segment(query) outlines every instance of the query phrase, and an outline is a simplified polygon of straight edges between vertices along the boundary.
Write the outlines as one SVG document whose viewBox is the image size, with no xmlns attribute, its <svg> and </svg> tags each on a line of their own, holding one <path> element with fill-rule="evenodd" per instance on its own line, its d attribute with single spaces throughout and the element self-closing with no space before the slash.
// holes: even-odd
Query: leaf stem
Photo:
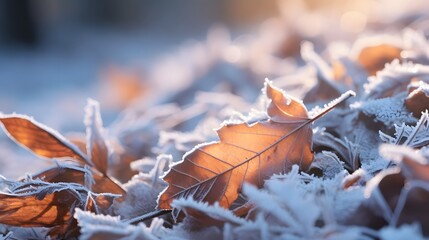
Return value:
<svg viewBox="0 0 429 240">
<path fill-rule="evenodd" d="M 313 122 L 320 118 L 329 112 L 339 104 L 351 97 L 356 95 L 357 94 L 353 91 L 349 90 L 336 99 L 332 101 L 322 109 L 323 110 L 314 117 L 309 120 L 309 122 Z"/>
</svg>

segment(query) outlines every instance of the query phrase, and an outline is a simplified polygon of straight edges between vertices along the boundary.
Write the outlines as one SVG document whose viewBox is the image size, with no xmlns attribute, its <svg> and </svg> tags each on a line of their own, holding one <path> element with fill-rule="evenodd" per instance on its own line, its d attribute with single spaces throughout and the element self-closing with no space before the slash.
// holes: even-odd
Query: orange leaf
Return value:
<svg viewBox="0 0 429 240">
<path fill-rule="evenodd" d="M 267 96 L 272 100 L 267 110 L 269 120 L 249 125 L 245 123 L 225 125 L 217 131 L 220 138 L 219 142 L 200 145 L 184 156 L 183 160 L 171 168 L 163 179 L 170 184 L 160 195 L 158 201 L 158 207 L 162 209 L 171 209 L 170 203 L 175 199 L 191 197 L 196 200 L 211 203 L 218 202 L 221 207 L 228 208 L 235 201 L 245 181 L 261 188 L 265 179 L 276 173 L 288 172 L 293 164 L 299 164 L 301 169 L 307 169 L 313 160 L 313 155 L 311 147 L 312 141 L 312 130 L 310 124 L 312 120 L 308 116 L 305 106 L 300 102 L 287 96 L 281 91 L 266 83 Z"/>
<path fill-rule="evenodd" d="M 10 225 L 24 227 L 49 227 L 67 224 L 72 218 L 70 207 L 71 208 L 78 200 L 77 196 L 67 190 L 60 191 L 48 194 L 41 199 L 37 195 L 25 196 L 20 196 L 9 194 L 0 194 L 0 223 Z"/>
<path fill-rule="evenodd" d="M 401 59 L 401 53 L 402 49 L 396 46 L 391 45 L 387 44 L 379 44 L 381 45 L 370 46 L 363 48 L 357 57 L 357 62 L 367 71 L 370 76 L 374 76 L 379 71 L 383 69 L 386 63 L 390 63 L 395 59 Z"/>
<path fill-rule="evenodd" d="M 16 142 L 25 147 L 37 155 L 48 158 L 70 158 L 75 159 L 86 164 L 89 164 L 85 155 L 78 148 L 57 132 L 33 120 L 26 116 L 22 115 L 10 114 L 12 115 L 0 115 L 0 120 L 5 130 L 8 134 L 10 138 L 14 139 Z"/>
</svg>

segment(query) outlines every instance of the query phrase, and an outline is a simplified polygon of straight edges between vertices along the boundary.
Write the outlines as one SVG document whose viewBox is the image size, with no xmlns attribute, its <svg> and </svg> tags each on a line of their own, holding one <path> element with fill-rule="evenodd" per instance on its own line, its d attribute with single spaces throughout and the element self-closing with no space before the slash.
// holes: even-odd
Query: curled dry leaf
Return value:
<svg viewBox="0 0 429 240">
<path fill-rule="evenodd" d="M 37 122 L 26 116 L 22 115 L 11 114 L 9 115 L 0 115 L 0 120 L 5 130 L 11 138 L 15 140 L 19 144 L 27 148 L 32 152 L 39 156 L 49 158 L 72 158 L 84 164 L 89 164 L 86 156 L 75 146 L 54 130 L 47 127 Z"/>
</svg>

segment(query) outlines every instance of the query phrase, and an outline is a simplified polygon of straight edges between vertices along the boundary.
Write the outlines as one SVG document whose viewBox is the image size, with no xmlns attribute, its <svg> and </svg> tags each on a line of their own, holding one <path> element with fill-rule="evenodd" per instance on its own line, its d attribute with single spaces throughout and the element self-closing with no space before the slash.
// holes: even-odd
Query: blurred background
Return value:
<svg viewBox="0 0 429 240">
<path fill-rule="evenodd" d="M 82 122 L 87 97 L 99 100 L 105 126 L 110 126 L 118 132 L 125 132 L 124 126 L 131 126 L 130 130 L 145 129 L 143 133 L 151 132 L 142 126 L 141 119 L 146 119 L 145 126 L 153 132 L 144 141 L 157 145 L 159 130 L 189 131 L 196 127 L 196 122 L 186 121 L 208 110 L 207 103 L 221 107 L 212 109 L 217 114 L 227 104 L 244 111 L 249 104 L 256 102 L 265 78 L 280 79 L 279 85 L 288 85 L 289 78 L 282 82 L 284 76 L 300 79 L 298 75 L 309 70 L 299 68 L 305 64 L 300 54 L 302 41 L 311 41 L 317 53 L 323 53 L 334 42 L 338 42 L 335 49 L 349 49 L 358 37 L 375 33 L 400 34 L 404 27 L 416 29 L 428 37 L 428 4 L 423 0 L 408 1 L 394 0 L 328 0 L 324 1 L 308 0 L 192 0 L 170 1 L 130 0 L 82 0 L 68 1 L 46 0 L 0 0 L 0 112 L 7 113 L 15 112 L 32 116 L 37 120 L 61 132 L 85 132 L 85 127 Z M 0 132 L 0 161 L 6 161 L 19 155 L 21 150 Z M 30 165 L 17 163 L 1 169 L 0 174 L 15 177 L 34 168 Z M 207 92 L 230 93 L 241 98 L 245 103 L 216 95 L 197 95 L 200 91 Z M 176 112 L 181 112 L 174 120 L 164 121 L 158 129 L 153 124 L 158 116 L 171 116 Z M 300 83 L 310 86 L 315 83 L 314 79 L 306 79 Z M 199 101 L 204 103 L 195 107 L 185 107 Z M 25 153 L 24 161 L 30 162 L 30 154 Z M 7 172 L 18 167 L 23 171 Z M 138 153 L 134 159 L 146 154 Z M 297 97 L 301 91 L 297 88 Z M 168 103 L 176 104 L 172 108 Z"/>
<path fill-rule="evenodd" d="M 123 78 L 144 82 L 144 76 L 153 70 L 168 55 L 175 53 L 182 46 L 193 41 L 206 41 L 206 36 L 214 26 L 223 26 L 233 40 L 242 40 L 245 36 L 260 31 L 272 40 L 261 44 L 279 44 L 274 39 L 289 40 L 289 46 L 285 46 L 287 54 L 299 51 L 298 43 L 304 38 L 317 39 L 316 43 L 323 47 L 323 39 L 333 40 L 351 39 L 370 26 L 375 28 L 377 24 L 388 30 L 390 22 L 401 20 L 411 22 L 425 12 L 424 1 L 415 1 L 411 4 L 402 1 L 372 0 L 359 1 L 355 0 L 304 1 L 284 0 L 267 0 L 262 2 L 257 0 L 221 0 L 217 1 L 203 0 L 169 1 L 132 0 L 118 1 L 114 0 L 68 1 L 42 0 L 1 0 L 0 8 L 0 111 L 6 113 L 14 111 L 31 115 L 57 129 L 76 130 L 76 123 L 80 123 L 84 104 L 88 96 L 105 103 L 106 121 L 111 121 L 119 109 L 110 108 L 112 96 L 108 97 L 106 88 L 112 87 L 114 81 Z M 163 79 L 170 82 L 179 81 L 175 79 Z M 392 30 L 401 27 L 396 24 Z M 166 69 L 158 71 L 172 71 Z"/>
<path fill-rule="evenodd" d="M 117 1 L 113 0 L 71 1 L 41 0 L 42 1 L 22 0 L 15 1 L 1 0 L 0 8 L 0 111 L 6 113 L 14 111 L 34 116 L 54 128 L 74 129 L 76 117 L 81 122 L 82 110 L 88 96 L 101 100 L 99 88 L 103 85 L 103 75 L 112 68 L 144 70 L 163 54 L 167 54 L 186 42 L 205 39 L 208 29 L 217 24 L 221 24 L 239 33 L 272 16 L 278 15 L 277 3 L 271 0 L 259 5 L 256 0 L 246 1 L 241 0 L 225 1 L 194 0 L 178 1 L 139 1 L 135 0 Z M 68 116 L 52 118 L 60 112 Z M 65 107 L 68 111 L 63 111 L 57 106 Z"/>
</svg>

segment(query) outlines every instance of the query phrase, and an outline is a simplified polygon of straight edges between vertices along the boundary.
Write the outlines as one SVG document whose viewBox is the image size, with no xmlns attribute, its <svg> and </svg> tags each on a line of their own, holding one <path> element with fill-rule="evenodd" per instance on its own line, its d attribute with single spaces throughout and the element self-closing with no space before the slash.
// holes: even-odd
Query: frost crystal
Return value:
<svg viewBox="0 0 429 240">
<path fill-rule="evenodd" d="M 382 141 L 386 143 L 398 145 L 406 145 L 411 147 L 418 148 L 429 144 L 429 116 L 428 111 L 424 112 L 415 126 L 410 126 L 403 123 L 400 125 L 395 125 L 395 130 L 394 137 L 380 131 L 379 134 Z"/>
</svg>

